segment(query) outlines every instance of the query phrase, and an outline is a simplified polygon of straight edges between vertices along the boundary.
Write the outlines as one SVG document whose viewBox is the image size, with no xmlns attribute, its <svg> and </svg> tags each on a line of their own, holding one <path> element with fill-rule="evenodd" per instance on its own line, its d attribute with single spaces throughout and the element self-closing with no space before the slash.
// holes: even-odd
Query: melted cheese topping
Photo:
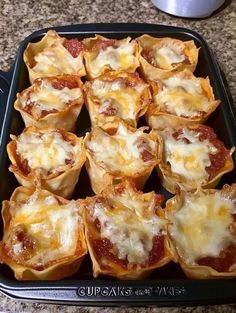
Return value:
<svg viewBox="0 0 236 313">
<path fill-rule="evenodd" d="M 154 54 L 156 63 L 157 63 L 157 66 L 163 69 L 167 69 L 168 70 L 173 68 L 173 64 L 180 63 L 184 61 L 185 59 L 185 57 L 181 50 L 176 47 L 172 47 L 164 46 L 153 50 L 156 53 Z"/>
<path fill-rule="evenodd" d="M 63 45 L 60 39 L 54 42 L 54 44 L 49 47 L 45 48 L 41 53 L 36 54 L 34 58 L 37 63 L 32 69 L 36 72 L 46 74 L 51 76 L 55 75 L 64 74 L 76 74 L 83 66 L 81 54 L 80 53 L 78 57 L 74 58 L 70 53 Z"/>
<path fill-rule="evenodd" d="M 163 89 L 156 95 L 154 97 L 154 102 L 159 104 L 160 108 L 166 110 L 170 113 L 174 114 L 178 116 L 182 116 L 191 117 L 198 116 L 200 112 L 207 112 L 210 107 L 210 103 L 207 98 L 207 97 L 203 95 L 200 80 L 196 79 L 184 79 L 178 76 L 174 76 L 162 81 L 163 85 Z"/>
<path fill-rule="evenodd" d="M 152 249 L 154 236 L 160 234 L 165 225 L 165 221 L 159 218 L 155 213 L 153 204 L 154 204 L 153 199 L 149 199 L 149 203 L 145 203 L 142 199 L 134 199 L 133 196 L 135 196 L 133 192 L 126 191 L 125 195 L 123 196 L 112 198 L 113 205 L 108 207 L 108 204 L 99 202 L 95 203 L 91 209 L 90 213 L 94 222 L 96 218 L 100 221 L 101 229 L 101 238 L 107 238 L 117 249 L 117 257 L 122 260 L 128 259 L 129 263 L 143 264 L 148 263 L 149 258 L 149 254 Z M 146 213 L 146 217 L 143 213 L 145 209 Z"/>
<path fill-rule="evenodd" d="M 211 165 L 209 154 L 213 154 L 217 153 L 217 149 L 207 140 L 199 141 L 199 133 L 192 131 L 187 128 L 183 128 L 183 134 L 179 135 L 180 140 L 177 140 L 170 134 L 163 132 L 162 133 L 164 140 L 164 145 L 165 163 L 169 163 L 173 173 L 178 174 L 189 180 L 199 181 L 199 184 L 207 181 L 209 175 L 206 171 L 206 167 Z M 188 139 L 190 143 L 186 143 L 183 138 Z"/>
<path fill-rule="evenodd" d="M 236 238 L 230 231 L 230 226 L 233 222 L 232 214 L 236 211 L 231 199 L 222 197 L 219 191 L 214 194 L 209 194 L 189 195 L 185 196 L 183 204 L 180 210 L 174 213 L 170 213 L 168 216 L 170 220 L 169 230 L 177 245 L 178 251 L 188 263 L 193 264 L 200 258 L 209 256 L 214 257 L 219 256 L 220 251 L 227 247 L 228 244 L 232 242 L 236 242 Z"/>
<path fill-rule="evenodd" d="M 41 132 L 34 132 L 22 133 L 17 139 L 17 148 L 16 152 L 20 155 L 21 160 L 27 159 L 28 164 L 32 170 L 38 170 L 44 173 L 44 171 L 50 171 L 54 173 L 60 172 L 65 169 L 65 160 L 76 160 L 76 156 L 80 154 L 80 146 L 78 145 L 73 146 L 72 142 L 64 140 L 62 136 L 59 132 L 51 130 L 53 131 Z"/>
<path fill-rule="evenodd" d="M 18 225 L 24 225 L 26 232 L 35 242 L 35 248 L 31 257 L 27 262 L 33 265 L 35 264 L 40 266 L 52 261 L 55 261 L 61 258 L 75 254 L 78 237 L 78 234 L 82 224 L 82 220 L 79 214 L 79 210 L 75 201 L 71 201 L 67 204 L 59 204 L 57 199 L 53 196 L 48 196 L 42 199 L 38 197 L 37 193 L 34 193 L 26 202 L 16 209 L 12 208 L 14 211 L 13 217 L 11 221 L 12 228 Z M 16 256 L 22 252 L 23 248 L 23 243 L 18 241 L 13 246 L 13 250 Z"/>
<path fill-rule="evenodd" d="M 107 110 L 111 107 L 115 109 L 117 113 L 116 115 L 123 119 L 135 119 L 136 113 L 139 109 L 140 97 L 144 89 L 147 85 L 145 83 L 141 83 L 137 84 L 133 87 L 128 86 L 118 79 L 111 82 L 104 81 L 100 79 L 95 79 L 91 85 L 92 89 L 92 94 L 100 100 L 100 106 L 97 113 L 102 113 Z"/>
<path fill-rule="evenodd" d="M 135 49 L 135 44 L 131 42 L 132 43 L 126 42 L 122 42 L 119 46 L 115 48 L 111 46 L 108 47 L 104 50 L 101 49 L 98 54 L 91 62 L 90 66 L 91 70 L 94 74 L 95 75 L 99 75 L 99 74 L 104 66 L 109 65 L 110 65 L 111 69 L 114 70 L 128 70 L 133 67 L 137 63 L 137 59 L 134 55 Z"/>
<path fill-rule="evenodd" d="M 49 80 L 42 79 L 40 85 L 34 85 L 34 89 L 29 92 L 31 93 L 23 93 L 21 98 L 21 102 L 22 108 L 26 107 L 29 104 L 33 103 L 31 111 L 32 115 L 36 117 L 40 117 L 43 110 L 49 111 L 55 108 L 57 111 L 61 111 L 67 107 L 68 103 L 69 103 L 83 96 L 80 88 L 76 88 L 70 89 L 67 86 L 60 90 L 53 88 Z M 30 98 L 27 97 L 30 96 Z"/>
<path fill-rule="evenodd" d="M 113 173 L 120 172 L 126 175 L 132 175 L 147 167 L 150 167 L 150 162 L 152 165 L 152 160 L 145 162 L 141 159 L 140 153 L 141 151 L 138 147 L 139 139 L 144 138 L 147 140 L 151 153 L 155 155 L 156 151 L 156 142 L 148 137 L 149 135 L 138 129 L 134 132 L 131 132 L 123 123 L 119 123 L 119 125 L 116 134 L 112 136 L 108 134 L 100 128 L 96 128 L 96 135 L 92 133 L 92 138 L 87 144 L 87 148 L 92 152 L 95 160 L 103 166 L 105 166 L 109 171 Z"/>
<path fill-rule="evenodd" d="M 134 189 L 129 187 L 129 186 L 125 185 L 125 187 L 122 191 L 121 193 L 117 192 L 113 195 L 111 201 L 115 198 L 115 202 L 121 203 L 125 210 L 125 207 L 130 209 L 134 211 L 137 216 L 141 218 L 141 217 L 150 218 L 150 219 L 154 216 L 156 216 L 155 212 L 156 210 L 156 198 L 154 194 L 152 193 L 137 193 Z"/>
</svg>

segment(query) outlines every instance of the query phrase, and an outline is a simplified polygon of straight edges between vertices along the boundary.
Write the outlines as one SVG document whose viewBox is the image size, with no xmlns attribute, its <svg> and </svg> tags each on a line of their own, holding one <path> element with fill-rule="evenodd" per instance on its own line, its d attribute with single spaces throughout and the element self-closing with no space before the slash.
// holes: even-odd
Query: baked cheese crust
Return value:
<svg viewBox="0 0 236 313">
<path fill-rule="evenodd" d="M 51 129 L 47 128 L 43 129 L 39 129 L 35 127 L 28 127 L 18 136 L 11 136 L 12 140 L 7 146 L 8 155 L 12 164 L 9 169 L 13 172 L 19 183 L 26 187 L 31 187 L 36 184 L 40 184 L 45 189 L 64 197 L 69 197 L 71 196 L 79 178 L 80 171 L 86 159 L 84 144 L 82 139 L 73 134 L 60 129 Z"/>
<path fill-rule="evenodd" d="M 121 184 L 103 191 L 102 193 L 83 201 L 84 208 L 83 215 L 85 223 L 85 229 L 89 252 L 93 262 L 93 274 L 95 278 L 100 274 L 110 275 L 120 279 L 137 279 L 144 278 L 154 269 L 164 265 L 170 261 L 172 254 L 166 234 L 167 224 L 163 211 L 160 205 L 162 201 L 163 197 L 152 192 L 146 193 L 137 190 L 132 182 L 128 180 L 124 180 Z"/>
<path fill-rule="evenodd" d="M 235 167 L 231 156 L 235 148 L 228 150 L 224 145 L 217 137 L 213 129 L 208 126 L 195 124 L 194 126 L 182 127 L 175 129 L 168 129 L 158 132 L 158 139 L 159 146 L 158 157 L 159 161 L 157 168 L 159 176 L 164 187 L 170 192 L 174 194 L 176 193 L 178 189 L 185 190 L 195 190 L 200 187 L 207 188 L 214 188 L 219 182 L 221 177 L 226 173 L 230 171 Z"/>
<path fill-rule="evenodd" d="M 3 239 L 0 244 L 0 256 L 2 260 L 12 268 L 18 280 L 27 280 L 31 279 L 38 280 L 43 280 L 60 279 L 74 274 L 78 269 L 83 257 L 87 251 L 84 234 L 84 226 L 79 205 L 75 200 L 69 201 L 61 197 L 59 197 L 45 190 L 38 188 L 36 190 L 23 187 L 18 187 L 14 192 L 10 200 L 3 202 L 2 214 L 4 223 Z"/>
<path fill-rule="evenodd" d="M 89 82 L 86 82 L 84 86 L 85 94 L 85 102 L 90 115 L 90 119 L 93 126 L 95 125 L 102 126 L 104 123 L 114 121 L 117 117 L 122 119 L 132 126 L 137 127 L 138 120 L 143 115 L 144 115 L 149 106 L 152 101 L 152 97 L 150 87 L 139 77 L 137 73 L 118 72 L 108 72 L 97 78 Z"/>
<path fill-rule="evenodd" d="M 139 65 L 137 54 L 137 44 L 135 40 L 131 40 L 131 36 L 120 40 L 116 39 L 109 39 L 99 35 L 97 35 L 93 38 L 88 38 L 83 40 L 84 45 L 85 43 L 86 51 L 84 55 L 87 76 L 89 79 L 93 79 L 103 74 L 107 71 L 112 71 L 110 70 L 118 71 L 135 72 Z"/>
<path fill-rule="evenodd" d="M 17 94 L 17 99 L 14 104 L 15 109 L 20 112 L 26 127 L 31 126 L 35 126 L 40 128 L 47 127 L 52 127 L 57 128 L 59 124 L 60 127 L 68 131 L 73 131 L 78 117 L 80 113 L 84 100 L 82 88 L 82 82 L 78 76 L 68 75 L 39 78 L 35 80 L 32 86 Z"/>
<path fill-rule="evenodd" d="M 197 78 L 188 70 L 183 70 L 185 71 L 170 74 L 167 78 L 152 83 L 153 91 L 153 104 L 149 106 L 146 116 L 147 121 L 150 126 L 157 129 L 162 129 L 166 127 L 175 127 L 205 122 L 209 116 L 217 107 L 221 102 L 215 99 L 214 94 L 208 78 Z"/>
<path fill-rule="evenodd" d="M 87 154 L 86 168 L 89 175 L 92 188 L 95 193 L 98 193 L 108 186 L 120 181 L 125 177 L 132 177 L 134 180 L 138 188 L 142 188 L 157 162 L 157 151 L 156 132 L 145 133 L 145 127 L 136 129 L 128 125 L 120 120 L 119 122 L 106 124 L 102 127 L 94 127 L 85 139 L 86 154 Z"/>
<path fill-rule="evenodd" d="M 179 72 L 185 69 L 187 69 L 194 73 L 198 60 L 198 52 L 199 50 L 196 46 L 193 40 L 189 41 L 180 41 L 182 40 L 166 37 L 162 38 L 158 38 L 150 36 L 145 34 L 140 37 L 136 39 L 139 45 L 139 52 L 140 70 L 143 77 L 147 80 L 151 80 L 164 79 L 166 75 L 172 72 Z"/>
<path fill-rule="evenodd" d="M 236 184 L 230 185 L 225 185 L 222 190 L 209 189 L 205 190 L 199 189 L 196 193 L 186 192 L 181 192 L 166 202 L 167 217 L 169 221 L 168 230 L 177 252 L 180 265 L 188 277 L 200 279 L 221 278 L 236 277 L 236 218 L 236 207 L 235 203 L 236 195 Z"/>
<path fill-rule="evenodd" d="M 70 75 L 77 75 L 81 77 L 85 75 L 85 70 L 83 62 L 84 47 L 83 43 L 76 39 L 68 39 L 61 37 L 53 30 L 49 30 L 43 38 L 39 41 L 35 43 L 29 43 L 23 55 L 24 61 L 28 69 L 31 84 L 36 78 L 67 74 Z"/>
</svg>

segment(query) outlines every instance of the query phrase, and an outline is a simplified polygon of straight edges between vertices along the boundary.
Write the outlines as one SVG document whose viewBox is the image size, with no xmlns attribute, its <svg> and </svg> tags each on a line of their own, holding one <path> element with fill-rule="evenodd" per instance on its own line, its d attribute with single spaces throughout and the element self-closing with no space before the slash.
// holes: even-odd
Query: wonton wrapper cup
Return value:
<svg viewBox="0 0 236 313">
<path fill-rule="evenodd" d="M 101 239 L 101 235 L 96 228 L 93 221 L 91 219 L 89 212 L 89 207 L 94 201 L 94 199 L 101 199 L 101 197 L 108 199 L 115 199 L 116 192 L 121 192 L 118 190 L 122 189 L 129 190 L 132 194 L 135 199 L 142 198 L 143 192 L 137 190 L 135 186 L 131 180 L 123 180 L 123 182 L 115 187 L 111 187 L 105 190 L 100 194 L 93 197 L 89 197 L 82 201 L 83 211 L 83 217 L 85 225 L 85 232 L 86 240 L 90 256 L 92 260 L 93 266 L 93 276 L 96 277 L 101 274 L 104 275 L 108 275 L 122 280 L 125 279 L 137 280 L 138 279 L 144 279 L 154 270 L 163 266 L 171 261 L 171 260 L 175 262 L 177 261 L 174 248 L 166 233 L 162 234 L 164 237 L 164 256 L 155 263 L 150 265 L 148 264 L 141 266 L 137 264 L 129 268 L 125 269 L 121 266 L 115 262 L 106 257 L 102 260 L 107 264 L 102 264 L 101 261 L 96 254 L 93 247 L 92 240 L 95 239 Z M 161 219 L 165 219 L 165 214 L 159 203 L 156 213 Z M 155 193 L 154 192 L 145 193 L 145 202 L 148 198 L 150 202 L 152 198 Z M 123 205 L 120 202 L 117 206 L 118 207 Z M 127 203 L 127 210 L 129 209 L 129 205 Z M 130 262 L 128 266 L 132 264 Z"/>
<path fill-rule="evenodd" d="M 46 178 L 41 177 L 40 173 L 36 170 L 31 171 L 28 175 L 25 175 L 18 166 L 16 161 L 15 138 L 16 137 L 12 136 L 12 141 L 8 143 L 7 148 L 8 155 L 11 162 L 9 169 L 15 176 L 18 182 L 24 187 L 31 188 L 38 184 L 44 189 L 61 196 L 65 198 L 70 198 L 78 181 L 81 169 L 86 160 L 86 156 L 83 139 L 79 138 L 75 134 L 67 132 L 63 130 L 59 130 L 65 137 L 69 139 L 76 144 L 80 145 L 81 150 L 80 157 L 77 156 L 77 159 L 75 163 L 71 168 L 67 169 L 65 164 L 65 171 L 55 174 L 49 174 Z M 23 133 L 32 132 L 36 132 L 40 131 L 45 132 L 54 130 L 46 128 L 40 130 L 32 126 L 24 129 Z"/>
<path fill-rule="evenodd" d="M 185 274 L 188 278 L 197 279 L 227 279 L 236 277 L 236 263 L 231 266 L 231 272 L 219 272 L 209 266 L 203 265 L 197 265 L 199 264 L 193 265 L 189 264 L 177 251 L 175 242 L 175 238 L 172 238 L 169 233 L 169 237 L 175 250 L 176 257 L 181 267 Z M 174 213 L 180 210 L 184 200 L 185 192 L 179 192 L 172 198 L 166 201 L 166 210 L 167 216 Z M 222 190 L 222 191 L 226 193 L 227 195 L 231 194 L 236 196 L 236 184 L 231 185 L 233 186 L 225 185 Z M 206 194 L 210 194 L 214 193 L 219 190 L 209 189 L 203 190 L 199 189 Z"/>
<path fill-rule="evenodd" d="M 103 113 L 99 113 L 99 108 L 101 101 L 100 97 L 93 94 L 92 85 L 93 81 L 89 81 L 84 84 L 85 98 L 85 103 L 89 113 L 91 122 L 93 126 L 97 125 L 102 127 L 105 123 L 110 122 L 115 122 L 118 116 L 116 115 L 109 116 Z M 150 87 L 146 85 L 139 97 L 139 102 L 137 108 L 135 108 L 135 114 L 134 118 L 121 118 L 127 123 L 136 128 L 140 117 L 144 115 L 147 111 L 148 107 L 152 102 L 152 97 Z M 108 72 L 97 78 L 97 80 L 101 80 L 106 83 L 110 83 L 118 81 L 127 82 L 131 84 L 138 84 L 142 83 L 145 84 L 145 82 L 139 77 L 137 73 L 120 72 L 116 71 L 111 71 L 113 72 Z M 122 95 L 122 88 L 121 93 Z"/>
<path fill-rule="evenodd" d="M 86 50 L 84 54 L 85 66 L 87 75 L 85 76 L 90 80 L 96 78 L 108 71 L 113 71 L 114 69 L 109 65 L 111 64 L 106 64 L 98 71 L 94 71 L 92 68 L 91 63 L 97 56 L 99 54 L 100 48 L 96 49 L 94 49 L 94 45 L 95 46 L 101 41 L 111 40 L 108 38 L 104 37 L 100 35 L 97 35 L 93 38 L 85 38 L 83 41 L 86 47 Z M 128 43 L 132 42 L 135 46 L 133 55 L 135 59 L 133 63 L 120 68 L 116 70 L 118 71 L 122 71 L 134 73 L 139 66 L 138 55 L 138 46 L 137 42 L 133 40 L 131 42 L 131 37 L 127 37 L 123 39 L 111 39 L 114 40 L 120 45 L 124 43 Z"/>
<path fill-rule="evenodd" d="M 118 173 L 114 173 L 110 172 L 107 168 L 105 164 L 101 164 L 100 162 L 96 161 L 96 154 L 94 157 L 92 151 L 91 153 L 87 147 L 86 150 L 86 154 L 87 158 L 85 164 L 87 172 L 89 176 L 92 189 L 96 195 L 101 192 L 108 187 L 115 185 L 123 181 L 124 178 L 131 178 L 133 181 L 137 189 L 142 189 L 147 180 L 151 174 L 154 167 L 157 162 L 156 155 L 151 165 L 143 169 L 139 169 L 135 174 L 130 175 L 126 175 L 122 172 Z M 110 134 L 111 129 L 113 134 L 117 131 L 118 126 L 121 121 L 115 121 L 117 122 L 106 123 L 102 129 L 109 134 Z M 94 127 L 91 132 L 87 134 L 84 140 L 85 148 L 87 143 L 91 138 L 91 133 L 97 133 L 97 127 Z M 149 138 L 155 141 L 157 140 L 157 135 L 155 131 L 151 130 L 149 134 Z M 135 133 L 136 129 L 128 125 L 126 125 L 128 129 Z M 143 128 L 146 129 L 146 127 Z"/>
<path fill-rule="evenodd" d="M 156 103 L 153 96 L 153 102 L 149 107 L 145 115 L 148 125 L 153 128 L 158 129 L 163 129 L 169 127 L 175 128 L 181 126 L 186 126 L 194 124 L 201 124 L 205 123 L 209 116 L 213 113 L 220 103 L 220 101 L 215 99 L 214 95 L 213 90 L 210 84 L 209 78 L 196 78 L 189 70 L 185 70 L 179 73 L 174 73 L 170 74 L 168 78 L 175 76 L 185 79 L 195 80 L 199 81 L 203 92 L 207 97 L 210 104 L 207 112 L 202 111 L 194 116 L 179 116 L 173 113 L 168 112 L 161 108 L 160 104 Z M 151 82 L 151 84 L 153 91 L 153 95 L 158 95 L 159 90 L 161 90 L 162 86 L 162 81 Z"/>
<path fill-rule="evenodd" d="M 82 226 L 78 234 L 78 242 L 76 246 L 76 250 L 75 254 L 70 256 L 66 256 L 53 264 L 42 270 L 37 270 L 28 266 L 24 266 L 23 264 L 19 264 L 4 253 L 3 244 L 3 240 L 0 244 L 0 259 L 12 269 L 14 273 L 17 280 L 59 280 L 72 275 L 76 273 L 78 270 L 84 257 L 87 253 L 87 246 L 85 240 L 84 232 L 84 228 Z M 4 228 L 4 230 L 11 228 L 10 222 L 11 224 L 11 206 L 17 205 L 17 202 L 27 200 L 36 190 L 27 188 L 21 186 L 15 189 L 9 201 L 3 201 L 2 213 Z M 45 197 L 53 195 L 45 190 L 40 189 L 39 193 L 41 197 Z M 68 203 L 70 201 L 58 196 L 54 195 L 63 205 Z"/>
<path fill-rule="evenodd" d="M 194 73 L 198 60 L 198 55 L 199 49 L 195 45 L 194 40 L 188 41 L 183 41 L 176 39 L 167 37 L 165 38 L 156 38 L 145 34 L 140 37 L 136 38 L 139 47 L 138 50 L 139 54 L 140 70 L 142 76 L 147 80 L 153 80 L 162 79 L 166 77 L 169 73 L 174 72 L 179 72 L 185 69 L 187 69 Z M 179 63 L 173 63 L 171 69 L 165 69 L 154 66 L 147 61 L 142 55 L 143 48 L 154 48 L 155 46 L 160 47 L 178 47 L 188 59 L 188 64 L 183 61 Z"/>
<path fill-rule="evenodd" d="M 209 181 L 201 185 L 201 183 L 189 180 L 178 174 L 172 172 L 170 166 L 164 162 L 164 144 L 162 136 L 158 134 L 158 158 L 159 162 L 156 168 L 159 177 L 162 185 L 167 190 L 174 195 L 180 189 L 186 191 L 196 190 L 200 187 L 206 189 L 214 188 L 218 185 L 220 181 L 222 176 L 226 173 L 230 172 L 234 167 L 234 163 L 232 157 L 233 152 L 236 151 L 234 147 L 228 150 L 228 156 L 225 164 L 223 168 L 219 172 L 216 176 Z M 199 125 L 192 125 L 191 128 L 193 129 Z M 170 133 L 175 132 L 170 130 Z"/>
<path fill-rule="evenodd" d="M 57 112 L 49 113 L 47 115 L 37 118 L 28 112 L 26 112 L 22 106 L 21 102 L 21 98 L 25 93 L 29 93 L 34 90 L 36 84 L 37 88 L 37 80 L 41 80 L 41 78 L 35 80 L 32 86 L 24 90 L 20 93 L 17 93 L 17 98 L 14 104 L 14 108 L 19 111 L 25 124 L 25 127 L 34 126 L 40 128 L 58 128 L 59 125 L 63 129 L 67 131 L 74 131 L 76 126 L 76 122 L 79 115 L 81 111 L 84 100 L 83 97 L 82 86 L 82 82 L 78 76 L 68 75 L 59 75 L 52 77 L 42 78 L 42 80 L 47 80 L 52 82 L 55 79 L 64 79 L 66 80 L 71 78 L 78 82 L 78 86 L 81 90 L 81 97 L 73 101 L 64 108 L 64 109 Z"/>
<path fill-rule="evenodd" d="M 41 40 L 35 43 L 28 43 L 23 55 L 23 59 L 27 67 L 29 74 L 29 79 L 31 83 L 32 84 L 35 79 L 42 77 L 46 77 L 55 76 L 55 73 L 50 74 L 41 72 L 37 72 L 33 70 L 35 63 L 34 57 L 39 53 L 46 49 L 50 49 L 50 47 L 59 42 L 62 43 L 65 39 L 64 37 L 60 37 L 57 33 L 57 32 L 53 30 L 49 30 Z M 83 56 L 84 52 L 82 51 L 78 56 L 81 60 L 81 68 L 73 73 L 73 75 L 84 76 L 86 74 L 84 65 L 83 64 Z M 59 75 L 66 74 L 66 73 L 61 72 L 57 74 Z"/>
</svg>

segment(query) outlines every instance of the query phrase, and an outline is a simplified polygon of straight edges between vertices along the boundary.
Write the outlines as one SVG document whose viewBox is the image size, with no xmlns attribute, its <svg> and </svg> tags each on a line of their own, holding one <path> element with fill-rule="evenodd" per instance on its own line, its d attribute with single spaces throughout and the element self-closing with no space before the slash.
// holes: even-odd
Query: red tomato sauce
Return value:
<svg viewBox="0 0 236 313">
<path fill-rule="evenodd" d="M 113 116 L 117 115 L 118 111 L 118 109 L 116 103 L 113 99 L 109 98 L 105 100 L 102 104 L 104 104 L 104 107 L 99 109 L 99 113 L 101 113 L 107 116 Z"/>
<path fill-rule="evenodd" d="M 199 133 L 199 139 L 201 142 L 205 140 L 208 140 L 217 150 L 216 154 L 210 153 L 209 155 L 211 163 L 211 165 L 207 167 L 206 168 L 207 173 L 209 174 L 209 178 L 208 179 L 209 181 L 214 178 L 225 165 L 227 158 L 229 154 L 228 150 L 225 147 L 223 143 L 219 140 L 211 127 L 203 125 L 199 125 L 197 128 L 193 128 L 192 130 L 197 133 Z M 180 139 L 180 135 L 182 135 L 184 130 L 180 129 L 179 130 L 174 133 L 173 132 L 173 137 L 178 140 Z M 181 138 L 186 144 L 190 144 L 191 142 L 186 138 Z"/>
<path fill-rule="evenodd" d="M 109 39 L 105 40 L 100 40 L 95 43 L 92 49 L 92 51 L 105 50 L 109 47 L 117 48 L 115 47 L 117 47 L 117 43 L 115 39 Z"/>
<path fill-rule="evenodd" d="M 78 88 L 78 84 L 77 80 L 76 80 L 71 77 L 67 77 L 66 79 L 60 78 L 54 79 L 51 84 L 54 89 L 62 90 L 62 89 L 66 88 L 66 87 L 70 89 L 77 88 Z"/>
<path fill-rule="evenodd" d="M 74 58 L 78 57 L 81 51 L 84 50 L 84 44 L 82 42 L 75 38 L 71 39 L 65 39 L 63 44 L 64 46 L 70 53 Z"/>
<path fill-rule="evenodd" d="M 196 130 L 200 132 L 200 136 L 199 137 L 200 141 L 207 139 L 212 143 L 217 150 L 217 154 L 209 154 L 211 163 L 210 167 L 206 167 L 206 171 L 208 172 L 209 176 L 209 180 L 216 176 L 216 175 L 225 164 L 228 156 L 228 152 L 224 145 L 217 137 L 212 128 L 205 126 L 199 126 Z"/>
<path fill-rule="evenodd" d="M 137 147 L 140 151 L 140 155 L 143 161 L 146 162 L 153 160 L 155 157 L 150 151 L 151 149 L 149 141 L 144 137 L 139 137 L 136 142 L 137 146 Z"/>
<path fill-rule="evenodd" d="M 11 233 L 9 238 L 8 238 L 7 242 L 4 242 L 3 247 L 4 253 L 9 257 L 13 259 L 17 262 L 19 261 L 26 260 L 30 257 L 34 249 L 35 243 L 33 239 L 27 233 L 24 229 L 24 226 L 18 225 Z M 19 243 L 21 243 L 21 249 L 20 247 L 16 253 L 13 246 Z"/>
<path fill-rule="evenodd" d="M 53 109 L 49 110 L 42 110 L 41 113 L 41 117 L 43 117 L 49 114 L 53 113 L 57 113 L 59 111 L 56 109 Z"/>
<path fill-rule="evenodd" d="M 153 245 L 152 249 L 149 254 L 149 265 L 152 265 L 156 263 L 163 258 L 165 253 L 164 250 L 164 236 L 160 235 L 156 235 L 153 239 Z"/>
<path fill-rule="evenodd" d="M 33 102 L 26 102 L 28 103 L 24 106 L 23 110 L 29 114 L 32 115 L 32 109 L 35 103 Z"/>
<path fill-rule="evenodd" d="M 98 259 L 104 258 L 104 257 L 110 260 L 116 264 L 120 265 L 122 268 L 127 269 L 129 263 L 127 259 L 122 260 L 120 259 L 112 253 L 113 244 L 111 243 L 109 239 L 105 238 L 100 238 L 102 239 L 97 239 L 93 241 L 93 247 Z"/>
<path fill-rule="evenodd" d="M 74 163 L 74 160 L 70 159 L 65 159 L 65 164 L 67 165 L 71 165 L 71 167 Z"/>
<path fill-rule="evenodd" d="M 219 272 L 228 272 L 230 267 L 234 264 L 236 263 L 236 245 L 234 244 L 230 244 L 225 250 L 221 251 L 219 256 L 217 257 L 205 257 L 198 260 L 197 262 L 199 265 L 203 265 L 208 266 L 214 269 Z"/>
<path fill-rule="evenodd" d="M 191 63 L 188 57 L 186 56 L 184 60 L 185 61 L 180 62 L 187 65 L 191 64 Z"/>
<path fill-rule="evenodd" d="M 147 150 L 145 149 L 141 151 L 141 157 L 144 162 L 148 162 L 154 159 L 154 155 Z"/>
<path fill-rule="evenodd" d="M 94 222 L 95 229 L 96 228 L 99 232 L 101 229 L 101 224 L 98 218 L 96 218 Z"/>
<path fill-rule="evenodd" d="M 24 175 L 28 175 L 31 171 L 31 169 L 28 163 L 28 161 L 29 160 L 25 159 L 22 160 L 20 156 L 17 152 L 17 143 L 15 142 L 13 142 L 13 144 L 15 152 L 15 160 L 17 165 L 20 170 Z"/>
<path fill-rule="evenodd" d="M 122 268 L 127 269 L 129 263 L 127 259 L 123 260 L 120 259 L 116 256 L 115 256 L 111 250 L 113 249 L 113 245 L 108 238 L 102 238 L 101 239 L 97 239 L 93 241 L 93 247 L 98 259 L 100 259 L 104 257 L 121 266 Z M 152 249 L 149 254 L 149 258 L 148 265 L 150 266 L 156 263 L 161 259 L 164 257 L 164 237 L 162 236 L 158 236 L 158 235 L 153 238 L 153 245 Z"/>
<path fill-rule="evenodd" d="M 234 214 L 232 214 L 234 222 L 236 223 L 236 213 Z"/>
<path fill-rule="evenodd" d="M 27 92 L 26 99 L 26 104 L 23 109 L 25 111 L 30 114 L 32 114 L 32 109 L 35 104 L 35 102 L 31 101 L 31 99 L 32 91 L 28 91 L 30 92 Z M 39 85 L 39 82 L 37 82 L 37 85 Z M 41 85 L 41 82 L 40 83 Z"/>
<path fill-rule="evenodd" d="M 152 49 L 148 48 L 144 48 L 141 53 L 141 54 L 146 61 L 153 66 L 156 66 L 157 65 L 156 62 L 154 55 L 154 51 Z"/>
</svg>

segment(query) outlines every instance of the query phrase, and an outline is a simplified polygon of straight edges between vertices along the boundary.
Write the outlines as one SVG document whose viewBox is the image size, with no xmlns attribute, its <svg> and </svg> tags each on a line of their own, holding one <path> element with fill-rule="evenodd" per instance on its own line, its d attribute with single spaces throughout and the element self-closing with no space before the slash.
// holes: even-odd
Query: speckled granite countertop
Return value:
<svg viewBox="0 0 236 313">
<path fill-rule="evenodd" d="M 151 1 L 145 0 L 121 0 L 117 1 L 105 0 L 65 0 L 53 1 L 47 0 L 35 1 L 0 0 L 0 69 L 7 72 L 15 57 L 18 45 L 22 39 L 31 33 L 41 28 L 61 25 L 72 24 L 102 22 L 131 22 L 163 24 L 186 27 L 196 31 L 204 37 L 211 47 L 225 74 L 233 99 L 236 100 L 236 77 L 235 73 L 236 41 L 236 0 L 227 1 L 227 5 L 217 12 L 211 18 L 199 20 L 181 19 L 167 15 L 159 11 L 152 5 Z M 224 313 L 231 313 L 236 312 L 236 305 L 225 305 L 194 307 L 174 308 L 141 308 L 137 309 L 85 308 L 50 305 L 23 302 L 9 299 L 0 292 L 0 312 L 59 312 L 77 312 L 81 313 L 89 312 L 93 313 L 102 312 L 144 312 L 175 313 L 179 312 L 204 313 L 213 312 Z"/>
</svg>

